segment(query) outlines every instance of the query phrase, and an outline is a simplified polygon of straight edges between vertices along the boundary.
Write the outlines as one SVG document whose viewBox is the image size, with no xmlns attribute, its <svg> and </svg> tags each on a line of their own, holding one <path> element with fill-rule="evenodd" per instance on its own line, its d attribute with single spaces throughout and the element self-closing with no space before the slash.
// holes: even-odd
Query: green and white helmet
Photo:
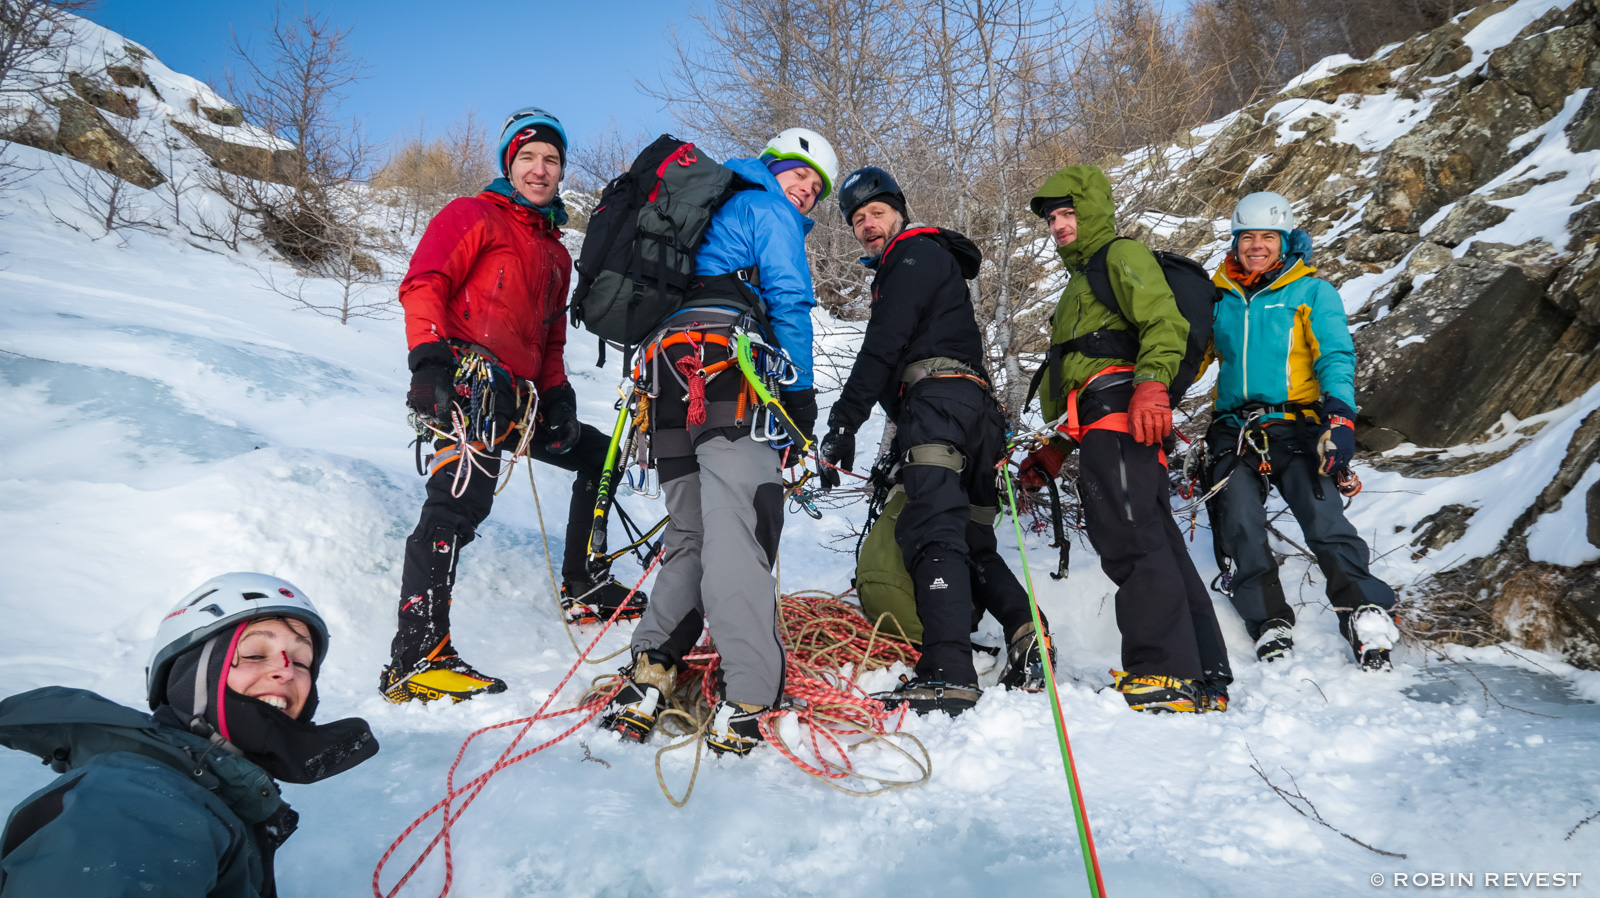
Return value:
<svg viewBox="0 0 1600 898">
<path fill-rule="evenodd" d="M 286 617 L 304 622 L 313 634 L 314 650 L 311 675 L 316 676 L 327 653 L 329 637 L 326 624 L 308 598 L 295 585 L 276 577 L 260 573 L 236 572 L 214 577 L 184 596 L 162 620 L 159 626 L 152 655 L 146 669 L 148 699 L 152 710 L 165 702 L 169 669 L 179 655 L 233 625 L 259 617 Z"/>
<path fill-rule="evenodd" d="M 817 199 L 819 203 L 831 194 L 838 172 L 838 161 L 834 150 L 829 142 L 817 132 L 804 128 L 788 128 L 774 137 L 760 155 L 763 160 L 775 159 L 782 160 L 792 159 L 803 162 L 818 172 L 823 181 L 823 191 Z"/>
<path fill-rule="evenodd" d="M 1295 229 L 1295 216 L 1291 205 L 1286 198 L 1275 192 L 1263 191 L 1250 194 L 1240 200 L 1232 217 L 1231 230 L 1236 237 L 1241 231 L 1262 230 L 1277 231 L 1287 239 L 1288 233 Z"/>
</svg>

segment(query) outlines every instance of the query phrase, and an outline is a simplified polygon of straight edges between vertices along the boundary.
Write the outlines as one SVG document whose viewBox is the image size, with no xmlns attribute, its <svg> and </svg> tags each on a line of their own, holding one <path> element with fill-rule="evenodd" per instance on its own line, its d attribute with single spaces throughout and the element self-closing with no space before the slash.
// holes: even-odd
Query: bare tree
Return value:
<svg viewBox="0 0 1600 898">
<path fill-rule="evenodd" d="M 66 158 L 54 159 L 54 166 L 81 212 L 86 213 L 104 237 L 124 229 L 163 229 L 153 191 L 166 183 L 166 177 L 146 159 L 150 145 L 149 122 L 136 116 L 128 117 L 114 115 L 100 117 L 104 139 L 98 143 L 104 155 L 82 161 Z M 81 230 L 75 221 L 50 208 L 52 216 L 62 223 Z"/>
<path fill-rule="evenodd" d="M 7 95 L 36 93 L 65 82 L 65 74 L 59 63 L 59 52 L 71 38 L 70 25 L 72 14 L 84 12 L 96 5 L 94 0 L 0 0 L 0 102 Z"/>
<path fill-rule="evenodd" d="M 1062 40 L 1077 31 L 1060 16 L 1039 15 L 1026 0 L 958 0 L 921 4 L 900 0 L 720 0 L 695 20 L 700 31 L 693 44 L 674 37 L 675 65 L 663 84 L 653 89 L 693 138 L 733 151 L 757 152 L 776 131 L 801 124 L 828 136 L 840 156 L 842 174 L 867 163 L 889 169 L 907 193 L 912 218 L 962 231 L 980 245 L 988 262 L 974 287 L 993 371 L 1013 407 L 1026 389 L 1018 354 L 1041 349 L 1046 336 L 1037 319 L 1045 298 L 1029 287 L 1037 278 L 1026 199 L 1063 156 L 1058 139 L 1065 120 L 1046 98 L 1060 94 Z M 848 318 L 865 318 L 869 273 L 858 264 L 859 247 L 831 203 L 813 214 L 819 224 L 807 241 L 817 295 L 823 304 Z M 819 374 L 841 377 L 849 361 L 819 358 Z"/>
<path fill-rule="evenodd" d="M 70 21 L 73 13 L 80 13 L 94 6 L 94 0 L 0 0 L 0 130 L 8 134 L 13 127 L 28 128 L 36 115 L 29 107 L 29 100 L 65 82 L 66 74 L 60 62 L 62 49 L 71 41 Z M 0 195 L 15 188 L 33 171 L 11 159 L 8 147 L 0 147 Z"/>
<path fill-rule="evenodd" d="M 401 250 L 396 241 L 379 229 L 363 224 L 379 217 L 378 203 L 371 190 L 362 185 L 338 191 L 333 203 L 349 224 L 327 233 L 317 260 L 297 267 L 294 276 L 284 279 L 269 268 L 261 273 L 262 281 L 273 291 L 295 302 L 296 306 L 347 324 L 355 318 L 387 319 L 395 315 L 397 278 L 382 269 L 380 255 L 392 255 Z"/>
<path fill-rule="evenodd" d="M 344 118 L 340 111 L 347 89 L 364 75 L 365 64 L 351 55 L 347 29 L 336 28 L 327 17 L 306 12 L 290 17 L 280 7 L 263 31 L 263 48 L 257 51 L 235 33 L 232 48 L 241 68 L 226 75 L 227 90 L 251 122 L 296 147 L 295 163 L 273 173 L 276 183 L 245 178 L 240 184 L 247 210 L 259 217 L 262 235 L 289 259 L 313 264 L 345 241 L 334 195 L 341 188 L 366 176 L 371 154 L 358 120 Z"/>
<path fill-rule="evenodd" d="M 372 186 L 387 195 L 400 212 L 399 228 L 414 233 L 451 199 L 476 193 L 495 177 L 492 152 L 475 110 L 469 110 L 462 120 L 452 125 L 441 138 L 429 139 L 421 123 L 415 135 L 402 138 L 385 163 L 372 176 Z"/>
</svg>

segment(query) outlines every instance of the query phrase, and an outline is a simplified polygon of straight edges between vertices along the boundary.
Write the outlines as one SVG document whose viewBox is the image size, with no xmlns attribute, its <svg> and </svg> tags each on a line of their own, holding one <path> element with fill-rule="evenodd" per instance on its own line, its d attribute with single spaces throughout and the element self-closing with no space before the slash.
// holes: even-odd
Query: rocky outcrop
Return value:
<svg viewBox="0 0 1600 898">
<path fill-rule="evenodd" d="M 1466 534 L 1470 519 L 1479 509 L 1468 505 L 1453 504 L 1445 506 L 1438 511 L 1425 517 L 1410 529 L 1418 534 L 1410 543 L 1417 550 L 1413 555 L 1414 560 L 1428 552 L 1440 549 L 1456 541 Z"/>
<path fill-rule="evenodd" d="M 124 118 L 137 118 L 140 113 L 137 102 L 118 90 L 102 85 L 80 73 L 72 72 L 67 75 L 69 83 L 80 98 L 91 105 Z"/>
<path fill-rule="evenodd" d="M 64 155 L 103 171 L 109 172 L 140 187 L 151 189 L 165 182 L 165 178 L 119 129 L 115 128 L 91 106 L 75 97 L 65 97 L 52 103 L 59 112 L 59 123 L 53 140 L 39 148 Z"/>
<path fill-rule="evenodd" d="M 1395 431 L 1420 444 L 1444 446 L 1472 440 L 1494 424 L 1505 410 L 1524 418 L 1573 400 L 1600 377 L 1599 334 L 1545 299 L 1545 285 L 1524 267 L 1505 260 L 1510 253 L 1483 252 L 1449 262 L 1382 319 L 1356 332 L 1358 402 L 1364 424 Z"/>
<path fill-rule="evenodd" d="M 256 180 L 288 184 L 303 167 L 304 161 L 296 149 L 271 150 L 261 147 L 229 142 L 175 120 L 171 125 L 200 148 L 217 168 L 228 173 Z"/>
<path fill-rule="evenodd" d="M 158 100 L 162 99 L 161 94 L 145 72 L 140 68 L 123 65 L 110 65 L 106 71 L 108 76 L 117 86 L 131 88 L 136 87 L 150 91 Z"/>
<path fill-rule="evenodd" d="M 1586 538 L 1591 545 L 1600 547 L 1600 482 L 1596 482 L 1588 490 L 1586 496 Z M 1600 618 L 1600 612 L 1595 615 Z"/>
<path fill-rule="evenodd" d="M 235 106 L 215 107 L 202 106 L 197 100 L 191 98 L 189 105 L 191 110 L 214 124 L 229 127 L 236 127 L 241 126 L 246 122 L 242 110 Z"/>
</svg>

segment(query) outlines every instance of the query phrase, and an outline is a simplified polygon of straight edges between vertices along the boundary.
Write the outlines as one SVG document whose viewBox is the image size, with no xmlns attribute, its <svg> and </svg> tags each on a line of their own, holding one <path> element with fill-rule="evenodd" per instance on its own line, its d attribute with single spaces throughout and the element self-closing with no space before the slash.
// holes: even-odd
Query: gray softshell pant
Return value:
<svg viewBox="0 0 1600 898">
<path fill-rule="evenodd" d="M 745 435 L 731 441 L 724 436 L 711 436 L 695 447 L 696 471 L 671 478 L 661 485 L 670 519 L 664 538 L 665 556 L 646 611 L 632 638 L 632 651 L 682 648 L 685 621 L 694 622 L 703 614 L 720 656 L 725 699 L 760 706 L 776 706 L 782 694 L 785 655 L 778 632 L 776 582 L 773 572 L 782 527 L 783 498 L 778 451 Z"/>
</svg>

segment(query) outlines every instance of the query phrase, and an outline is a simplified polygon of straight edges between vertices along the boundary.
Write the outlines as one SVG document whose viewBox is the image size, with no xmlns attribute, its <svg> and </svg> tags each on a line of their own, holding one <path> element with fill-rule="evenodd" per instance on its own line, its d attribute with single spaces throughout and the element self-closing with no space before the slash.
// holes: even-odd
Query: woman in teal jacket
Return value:
<svg viewBox="0 0 1600 898">
<path fill-rule="evenodd" d="M 1354 450 L 1354 350 L 1341 298 L 1333 285 L 1312 275 L 1310 237 L 1295 228 L 1291 205 L 1279 194 L 1264 192 L 1244 197 L 1233 216 L 1234 246 L 1213 278 L 1224 293 L 1215 310 L 1213 355 L 1221 362 L 1215 393 L 1215 415 L 1207 437 L 1213 483 L 1227 482 L 1209 506 L 1223 577 L 1223 588 L 1243 618 L 1261 660 L 1272 661 L 1292 649 L 1295 616 L 1285 596 L 1267 539 L 1266 494 L 1275 485 L 1292 511 L 1327 580 L 1327 593 L 1359 663 L 1369 670 L 1389 667 L 1389 653 L 1398 634 L 1389 612 L 1395 601 L 1393 590 L 1369 572 L 1367 546 L 1344 516 L 1340 492 L 1359 489 L 1348 469 Z"/>
</svg>

